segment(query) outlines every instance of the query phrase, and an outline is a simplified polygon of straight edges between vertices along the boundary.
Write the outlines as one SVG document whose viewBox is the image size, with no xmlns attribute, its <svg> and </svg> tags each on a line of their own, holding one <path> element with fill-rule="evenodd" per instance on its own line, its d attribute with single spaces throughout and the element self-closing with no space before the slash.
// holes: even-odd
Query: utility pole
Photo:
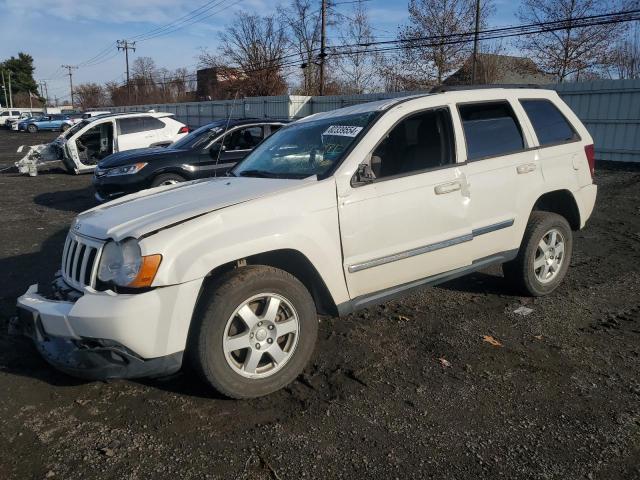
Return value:
<svg viewBox="0 0 640 480">
<path fill-rule="evenodd" d="M 11 78 L 12 72 L 10 71 L 8 71 L 8 82 L 9 100 L 10 108 L 13 108 L 12 92 L 11 83 Z"/>
<path fill-rule="evenodd" d="M 48 95 L 48 93 L 45 93 L 47 89 L 46 83 L 45 81 L 41 81 L 39 82 L 40 88 L 40 92 L 41 96 L 45 99 L 45 103 L 44 106 L 46 110 L 46 108 L 49 102 Z"/>
<path fill-rule="evenodd" d="M 74 103 L 72 75 L 72 70 L 74 69 L 78 69 L 78 67 L 77 66 L 67 65 L 62 65 L 62 68 L 64 68 L 68 69 L 68 73 L 70 82 L 70 94 L 71 104 L 72 110 L 74 107 Z"/>
<path fill-rule="evenodd" d="M 321 0 L 321 38 L 320 61 L 320 78 L 319 93 L 321 96 L 324 95 L 324 78 L 325 74 L 326 40 L 326 18 L 327 0 Z"/>
<path fill-rule="evenodd" d="M 480 0 L 476 0 L 476 10 L 475 25 L 474 42 L 472 64 L 472 70 L 471 83 L 474 84 L 476 83 L 476 76 L 477 60 L 479 37 L 480 10 Z"/>
<path fill-rule="evenodd" d="M 136 50 L 135 46 L 136 42 L 130 42 L 126 40 L 117 40 L 117 48 L 119 51 L 122 50 L 125 52 L 126 68 L 127 98 L 129 104 L 130 103 L 131 97 L 130 79 L 129 70 L 129 62 L 128 51 L 131 50 L 135 51 Z"/>
<path fill-rule="evenodd" d="M 6 86 L 5 81 L 4 70 L 0 70 L 0 71 L 2 78 L 2 88 L 4 93 L 5 101 L 5 107 L 6 107 L 10 106 L 8 104 Z"/>
</svg>

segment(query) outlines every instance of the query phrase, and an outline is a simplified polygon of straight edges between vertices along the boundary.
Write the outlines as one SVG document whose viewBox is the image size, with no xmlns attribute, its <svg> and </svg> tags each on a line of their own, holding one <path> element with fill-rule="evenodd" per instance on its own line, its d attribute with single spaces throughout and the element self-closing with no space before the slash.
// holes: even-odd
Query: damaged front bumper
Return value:
<svg viewBox="0 0 640 480">
<path fill-rule="evenodd" d="M 182 318 L 186 313 L 170 306 L 180 295 L 188 297 L 193 285 L 169 287 L 135 295 L 119 295 L 103 292 L 75 292 L 70 301 L 49 298 L 38 292 L 37 284 L 32 286 L 17 300 L 18 316 L 10 322 L 10 333 L 24 335 L 32 339 L 38 351 L 45 360 L 57 369 L 75 377 L 99 380 L 126 378 L 157 377 L 176 373 L 181 367 L 186 335 L 182 338 L 169 337 L 175 327 L 174 318 L 177 314 Z M 60 278 L 55 282 L 69 289 Z M 177 343 L 182 348 L 174 348 Z"/>
<path fill-rule="evenodd" d="M 63 154 L 60 148 L 54 143 L 45 144 L 30 146 L 25 156 L 14 164 L 18 169 L 19 173 L 23 174 L 27 174 L 31 176 L 36 176 L 38 167 L 45 164 L 61 160 L 63 159 Z"/>
</svg>

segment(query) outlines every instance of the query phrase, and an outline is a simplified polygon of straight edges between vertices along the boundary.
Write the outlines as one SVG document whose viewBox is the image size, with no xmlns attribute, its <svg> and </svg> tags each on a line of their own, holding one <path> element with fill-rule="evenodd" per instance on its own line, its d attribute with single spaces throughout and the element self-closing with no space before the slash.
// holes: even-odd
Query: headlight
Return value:
<svg viewBox="0 0 640 480">
<path fill-rule="evenodd" d="M 161 255 L 156 255 L 142 256 L 140 248 L 137 240 L 130 238 L 120 242 L 109 241 L 104 247 L 102 253 L 98 270 L 98 279 L 103 282 L 108 283 L 112 283 L 119 286 L 139 288 L 150 286 L 159 267 L 162 257 Z"/>
<path fill-rule="evenodd" d="M 138 172 L 148 164 L 145 162 L 141 162 L 136 164 L 119 167 L 116 167 L 108 170 L 106 174 L 108 176 L 114 176 L 134 174 L 138 173 Z"/>
</svg>

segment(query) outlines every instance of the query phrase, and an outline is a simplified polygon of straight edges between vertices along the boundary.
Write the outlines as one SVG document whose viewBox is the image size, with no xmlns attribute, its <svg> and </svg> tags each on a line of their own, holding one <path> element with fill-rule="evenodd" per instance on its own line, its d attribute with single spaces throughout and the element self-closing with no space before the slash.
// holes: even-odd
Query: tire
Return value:
<svg viewBox="0 0 640 480">
<path fill-rule="evenodd" d="M 291 383 L 302 371 L 312 355 L 317 338 L 318 322 L 314 301 L 304 285 L 295 277 L 280 269 L 264 266 L 245 266 L 226 273 L 204 288 L 194 315 L 190 331 L 187 352 L 191 365 L 208 384 L 225 396 L 238 399 L 254 398 L 272 393 Z M 229 343 L 229 336 L 237 336 L 238 344 Z M 278 307 L 269 309 L 269 305 Z"/>
<path fill-rule="evenodd" d="M 540 211 L 534 211 L 530 216 L 517 257 L 513 261 L 503 264 L 504 275 L 508 282 L 514 285 L 520 293 L 531 296 L 541 296 L 549 294 L 558 287 L 566 275 L 571 259 L 573 243 L 571 228 L 565 218 L 555 213 Z M 547 246 L 546 251 L 541 247 Z"/>
<path fill-rule="evenodd" d="M 71 127 L 67 124 L 62 124 L 61 128 L 61 132 L 65 132 Z"/>
<path fill-rule="evenodd" d="M 27 126 L 27 131 L 30 133 L 37 133 L 38 131 L 38 127 L 35 125 L 32 124 Z"/>
<path fill-rule="evenodd" d="M 177 174 L 171 173 L 161 174 L 155 177 L 152 182 L 151 185 L 152 188 L 164 185 L 169 185 L 177 183 L 184 182 L 185 178 Z"/>
</svg>

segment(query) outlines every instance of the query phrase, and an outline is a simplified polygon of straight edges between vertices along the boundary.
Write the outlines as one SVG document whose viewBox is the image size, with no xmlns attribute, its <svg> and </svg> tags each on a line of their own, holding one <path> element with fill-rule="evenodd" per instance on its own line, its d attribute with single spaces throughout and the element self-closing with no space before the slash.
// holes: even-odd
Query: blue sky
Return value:
<svg viewBox="0 0 640 480">
<path fill-rule="evenodd" d="M 74 83 L 95 82 L 103 83 L 110 80 L 124 80 L 124 55 L 108 45 L 119 39 L 130 38 L 171 22 L 208 2 L 204 0 L 0 0 L 0 29 L 2 41 L 0 45 L 0 60 L 23 51 L 32 55 L 35 60 L 37 81 L 47 79 L 50 96 L 68 97 L 68 78 L 59 66 L 63 64 L 78 65 L 104 50 L 103 62 L 74 71 Z M 243 10 L 265 15 L 273 13 L 279 2 L 275 0 L 219 0 L 208 13 L 210 17 L 169 34 L 138 43 L 136 52 L 132 52 L 132 59 L 139 55 L 152 57 L 158 66 L 172 69 L 184 66 L 192 72 L 196 66 L 199 49 L 204 46 L 214 52 L 218 43 L 218 36 L 235 11 Z M 376 38 L 384 39 L 390 37 L 407 18 L 407 0 L 372 0 L 366 3 Z M 491 27 L 517 23 L 515 16 L 519 1 L 495 0 L 496 11 L 490 21 Z M 335 7 L 348 16 L 353 5 L 346 4 Z"/>
</svg>

